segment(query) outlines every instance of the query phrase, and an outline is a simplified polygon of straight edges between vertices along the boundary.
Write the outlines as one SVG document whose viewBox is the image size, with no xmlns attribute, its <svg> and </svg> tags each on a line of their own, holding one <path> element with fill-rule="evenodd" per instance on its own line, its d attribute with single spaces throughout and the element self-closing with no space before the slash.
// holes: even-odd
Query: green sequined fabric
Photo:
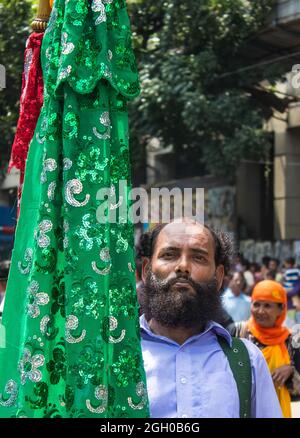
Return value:
<svg viewBox="0 0 300 438">
<path fill-rule="evenodd" d="M 133 237 L 133 225 L 127 219 L 127 203 L 130 184 L 127 101 L 140 93 L 134 56 L 131 47 L 130 25 L 124 0 L 56 0 L 42 46 L 42 59 L 45 87 L 44 104 L 30 148 L 26 169 L 25 181 L 2 323 L 6 331 L 6 348 L 0 349 L 0 417 L 108 417 L 148 417 L 148 403 L 140 342 L 134 268 Z M 120 180 L 125 180 L 127 185 L 119 185 Z M 103 191 L 107 194 L 105 203 L 102 195 Z"/>
</svg>

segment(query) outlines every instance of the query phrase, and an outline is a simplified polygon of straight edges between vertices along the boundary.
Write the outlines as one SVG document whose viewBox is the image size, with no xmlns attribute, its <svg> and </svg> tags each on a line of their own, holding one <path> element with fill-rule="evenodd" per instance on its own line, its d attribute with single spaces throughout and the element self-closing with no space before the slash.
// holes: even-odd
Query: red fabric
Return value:
<svg viewBox="0 0 300 438">
<path fill-rule="evenodd" d="M 5 226 L 0 226 L 0 231 L 5 235 L 10 235 L 14 234 L 15 231 L 15 227 Z"/>
<path fill-rule="evenodd" d="M 24 173 L 27 156 L 28 152 L 29 144 L 32 139 L 43 101 L 43 85 L 42 72 L 40 60 L 40 50 L 43 37 L 43 33 L 32 33 L 29 38 L 26 46 L 21 98 L 20 101 L 20 114 L 15 137 L 12 149 L 9 170 L 13 167 L 20 169 Z"/>
<path fill-rule="evenodd" d="M 18 201 L 20 202 L 26 162 L 30 142 L 33 136 L 43 102 L 43 81 L 41 64 L 40 59 L 40 50 L 44 33 L 32 33 L 27 41 L 25 53 L 24 68 L 22 83 L 22 89 L 20 101 L 20 113 L 15 138 L 12 147 L 10 162 L 8 171 L 15 167 L 21 171 L 20 182 L 18 194 Z"/>
</svg>

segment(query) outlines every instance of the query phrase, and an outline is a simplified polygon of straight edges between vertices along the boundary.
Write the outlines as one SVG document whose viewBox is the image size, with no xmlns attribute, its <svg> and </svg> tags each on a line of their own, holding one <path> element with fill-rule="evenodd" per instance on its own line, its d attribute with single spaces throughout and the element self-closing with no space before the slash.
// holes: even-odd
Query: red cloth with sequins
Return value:
<svg viewBox="0 0 300 438">
<path fill-rule="evenodd" d="M 22 80 L 22 89 L 20 101 L 20 113 L 15 137 L 13 142 L 8 172 L 14 167 L 20 170 L 20 181 L 18 193 L 18 200 L 20 204 L 26 161 L 28 153 L 29 145 L 33 136 L 43 102 L 43 79 L 40 58 L 40 51 L 44 33 L 32 33 L 27 41 L 25 53 L 24 70 Z"/>
<path fill-rule="evenodd" d="M 37 122 L 43 102 L 43 84 L 42 71 L 40 59 L 40 49 L 44 33 L 32 33 L 27 41 L 25 53 L 24 69 L 22 81 L 22 89 L 20 101 L 20 113 L 16 133 L 12 147 L 11 156 L 9 166 L 9 172 L 13 166 L 21 171 L 21 181 L 24 174 L 29 145 L 34 133 Z"/>
</svg>

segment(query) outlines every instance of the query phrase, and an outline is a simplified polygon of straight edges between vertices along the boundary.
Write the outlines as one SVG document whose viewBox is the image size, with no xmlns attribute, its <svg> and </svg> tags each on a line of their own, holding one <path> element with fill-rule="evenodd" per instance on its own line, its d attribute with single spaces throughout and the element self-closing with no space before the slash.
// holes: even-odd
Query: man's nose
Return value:
<svg viewBox="0 0 300 438">
<path fill-rule="evenodd" d="M 182 256 L 184 257 L 181 257 L 175 269 L 175 272 L 178 273 L 183 273 L 190 274 L 191 269 L 190 268 L 190 263 L 188 259 L 189 258 Z"/>
</svg>

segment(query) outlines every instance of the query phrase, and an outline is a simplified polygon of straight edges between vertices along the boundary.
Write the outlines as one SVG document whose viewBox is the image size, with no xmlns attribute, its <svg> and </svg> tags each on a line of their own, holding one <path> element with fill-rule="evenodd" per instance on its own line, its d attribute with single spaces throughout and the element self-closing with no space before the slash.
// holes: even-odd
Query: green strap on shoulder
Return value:
<svg viewBox="0 0 300 438">
<path fill-rule="evenodd" d="M 234 377 L 237 385 L 240 404 L 240 418 L 251 418 L 251 400 L 252 380 L 251 365 L 248 351 L 244 343 L 239 338 L 232 338 L 232 348 L 222 336 L 218 336 L 218 341 L 224 353 L 227 358 Z"/>
</svg>

